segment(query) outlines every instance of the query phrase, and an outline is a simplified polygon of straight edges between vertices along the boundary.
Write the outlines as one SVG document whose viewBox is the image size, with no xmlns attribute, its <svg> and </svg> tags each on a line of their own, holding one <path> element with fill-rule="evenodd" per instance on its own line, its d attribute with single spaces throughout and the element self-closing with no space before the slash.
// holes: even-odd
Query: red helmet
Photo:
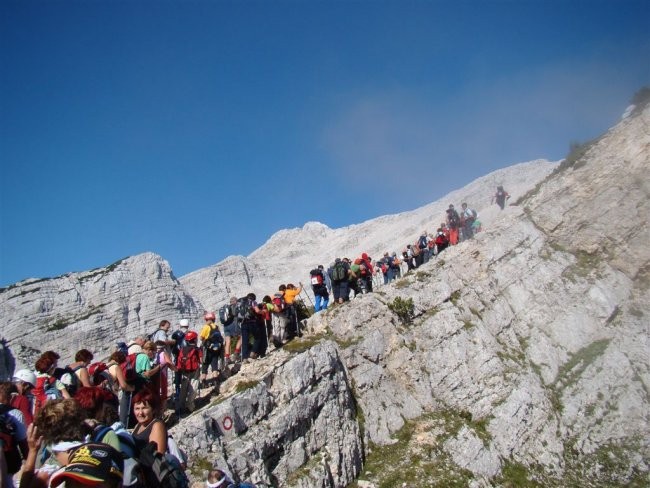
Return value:
<svg viewBox="0 0 650 488">
<path fill-rule="evenodd" d="M 206 312 L 204 315 L 204 320 L 209 321 L 214 321 L 216 318 L 215 314 L 212 312 Z"/>
<path fill-rule="evenodd" d="M 197 334 L 195 331 L 190 331 L 186 333 L 185 338 L 186 341 L 191 342 L 197 340 L 198 335 Z"/>
</svg>

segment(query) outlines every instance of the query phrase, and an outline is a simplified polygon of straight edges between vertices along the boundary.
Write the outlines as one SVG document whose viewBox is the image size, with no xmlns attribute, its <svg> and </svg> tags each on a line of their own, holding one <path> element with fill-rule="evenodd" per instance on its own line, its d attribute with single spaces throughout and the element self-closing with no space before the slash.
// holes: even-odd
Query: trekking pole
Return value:
<svg viewBox="0 0 650 488">
<path fill-rule="evenodd" d="M 314 303 L 306 291 L 303 284 L 300 282 L 299 282 L 301 289 L 301 295 L 303 292 L 311 304 L 314 309 L 315 309 L 315 307 Z"/>
</svg>

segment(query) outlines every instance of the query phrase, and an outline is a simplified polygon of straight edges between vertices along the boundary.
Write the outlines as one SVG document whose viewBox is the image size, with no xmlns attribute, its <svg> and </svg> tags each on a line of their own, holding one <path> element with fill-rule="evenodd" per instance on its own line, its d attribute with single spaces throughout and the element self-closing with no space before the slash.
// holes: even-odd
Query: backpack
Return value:
<svg viewBox="0 0 650 488">
<path fill-rule="evenodd" d="M 322 272 L 318 269 L 313 269 L 310 273 L 311 282 L 312 286 L 317 287 L 320 285 L 322 285 L 324 280 Z"/>
<path fill-rule="evenodd" d="M 204 342 L 204 346 L 209 350 L 216 351 L 220 350 L 224 342 L 224 340 L 217 326 L 213 324 L 215 326 L 211 328 L 210 334 Z"/>
<path fill-rule="evenodd" d="M 2 442 L 3 449 L 7 467 L 7 472 L 10 474 L 15 474 L 20 470 L 22 463 L 22 459 L 18 447 L 18 443 L 16 437 L 16 429 L 14 421 L 15 419 L 9 415 L 9 411 L 13 409 L 7 405 L 0 405 L 0 439 Z"/>
<path fill-rule="evenodd" d="M 332 269 L 332 273 L 331 277 L 333 281 L 344 281 L 347 277 L 347 271 L 345 265 L 342 261 L 336 262 Z"/>
<path fill-rule="evenodd" d="M 234 320 L 234 316 L 231 308 L 229 304 L 226 304 L 219 308 L 218 312 L 220 323 L 225 326 L 231 324 Z"/>
<path fill-rule="evenodd" d="M 194 372 L 198 370 L 200 365 L 200 350 L 195 346 L 187 345 L 182 347 L 179 353 L 176 364 L 178 372 L 190 373 Z"/>
<path fill-rule="evenodd" d="M 452 210 L 448 212 L 449 222 L 451 228 L 457 228 L 459 224 L 460 220 L 460 218 L 456 210 Z"/>
<path fill-rule="evenodd" d="M 177 330 L 172 333 L 171 337 L 175 342 L 171 349 L 172 354 L 177 357 L 183 344 L 184 339 L 185 335 L 181 330 Z"/>
<path fill-rule="evenodd" d="M 65 386 L 70 396 L 74 396 L 77 390 L 81 385 L 80 381 L 75 372 L 83 367 L 83 365 L 79 365 L 73 369 L 68 366 L 64 368 L 58 368 L 54 371 L 53 376 L 61 381 Z"/>
<path fill-rule="evenodd" d="M 283 294 L 277 293 L 272 300 L 272 303 L 274 307 L 273 313 L 280 314 L 284 312 L 286 307 L 286 304 L 282 295 Z"/>
<path fill-rule="evenodd" d="M 88 370 L 91 382 L 95 386 L 100 386 L 104 381 L 108 381 L 112 385 L 112 378 L 108 372 L 108 367 L 106 363 L 102 362 L 96 362 L 89 365 Z"/>
<path fill-rule="evenodd" d="M 123 374 L 127 383 L 134 384 L 138 380 L 138 376 L 136 372 L 136 363 L 137 357 L 139 353 L 133 353 L 127 355 L 125 361 L 120 364 Z"/>
<path fill-rule="evenodd" d="M 63 398 L 61 392 L 56 387 L 56 378 L 52 376 L 41 376 L 37 377 L 36 384 L 32 390 L 32 394 L 34 397 L 34 417 L 49 399 L 59 399 Z"/>
<path fill-rule="evenodd" d="M 107 426 L 100 424 L 95 427 L 90 438 L 92 442 L 102 442 L 106 434 L 110 431 L 114 431 L 117 436 L 119 443 L 119 451 L 124 455 L 124 464 L 123 487 L 135 487 L 142 486 L 144 476 L 142 474 L 137 461 L 138 451 L 135 441 L 131 433 L 127 431 L 121 423 L 117 422 L 111 426 Z"/>
<path fill-rule="evenodd" d="M 424 235 L 420 237 L 418 243 L 418 247 L 423 250 L 427 248 L 428 247 L 426 235 L 425 237 Z"/>
<path fill-rule="evenodd" d="M 256 315 L 252 309 L 253 305 L 252 301 L 245 297 L 238 300 L 235 306 L 235 314 L 237 318 L 240 322 L 245 321 L 255 320 L 255 315 Z"/>
<path fill-rule="evenodd" d="M 164 488 L 189 488 L 189 481 L 178 459 L 174 456 L 168 453 L 163 455 L 156 451 L 156 442 L 150 442 L 140 453 L 137 460 L 145 479 L 145 486 Z"/>
</svg>

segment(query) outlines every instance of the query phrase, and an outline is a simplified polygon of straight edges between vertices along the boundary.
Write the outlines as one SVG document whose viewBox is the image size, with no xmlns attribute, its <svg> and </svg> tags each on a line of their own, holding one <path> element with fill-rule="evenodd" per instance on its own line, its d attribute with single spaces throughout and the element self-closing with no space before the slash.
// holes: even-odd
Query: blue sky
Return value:
<svg viewBox="0 0 650 488">
<path fill-rule="evenodd" d="M 11 1 L 0 2 L 0 287 L 28 277 L 47 277 L 104 266 L 126 256 L 152 250 L 167 259 L 178 277 L 234 254 L 248 255 L 278 230 L 314 220 L 338 227 L 424 205 L 492 170 L 536 158 L 560 159 L 573 141 L 588 141 L 616 123 L 635 91 L 650 82 L 650 2 L 644 1 L 350 1 Z"/>
</svg>

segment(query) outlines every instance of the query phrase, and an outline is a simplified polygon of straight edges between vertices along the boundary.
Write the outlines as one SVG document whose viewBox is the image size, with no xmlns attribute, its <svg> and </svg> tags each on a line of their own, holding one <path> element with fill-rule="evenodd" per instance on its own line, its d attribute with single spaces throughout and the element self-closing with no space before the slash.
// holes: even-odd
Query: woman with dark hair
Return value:
<svg viewBox="0 0 650 488">
<path fill-rule="evenodd" d="M 165 424 L 160 418 L 160 407 L 161 405 L 159 397 L 155 392 L 146 387 L 133 396 L 133 411 L 138 424 L 133 431 L 133 437 L 138 448 L 142 449 L 151 442 L 155 442 L 157 447 L 157 452 L 164 455 L 167 450 L 167 430 Z"/>
<path fill-rule="evenodd" d="M 69 365 L 68 368 L 75 374 L 78 387 L 88 387 L 93 386 L 87 369 L 95 356 L 88 349 L 80 349 L 75 356 L 75 362 Z"/>
</svg>

